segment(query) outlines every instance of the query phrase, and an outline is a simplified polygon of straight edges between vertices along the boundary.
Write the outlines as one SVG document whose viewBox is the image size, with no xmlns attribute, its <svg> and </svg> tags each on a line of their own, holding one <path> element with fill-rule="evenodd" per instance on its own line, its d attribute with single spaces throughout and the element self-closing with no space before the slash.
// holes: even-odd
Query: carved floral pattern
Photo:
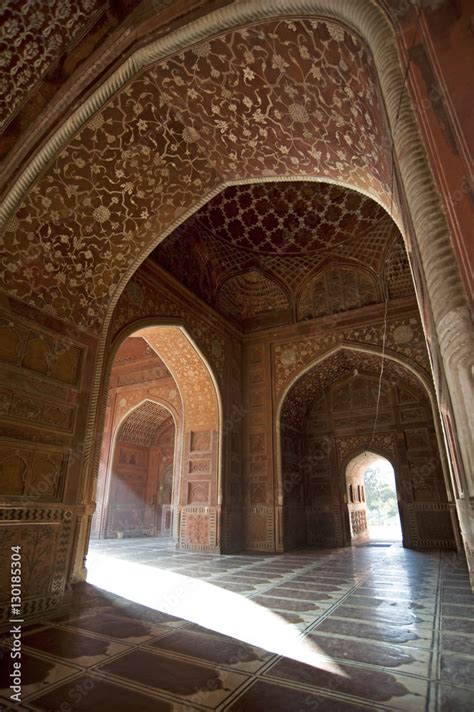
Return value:
<svg viewBox="0 0 474 712">
<path fill-rule="evenodd" d="M 77 36 L 104 5 L 103 0 L 77 0 L 70 2 L 63 0 L 49 0 L 49 2 L 36 2 L 32 0 L 6 0 L 2 5 L 0 20 L 2 31 L 0 46 L 0 129 L 3 128 L 39 81 L 53 64 L 68 47 L 73 39 Z"/>
<path fill-rule="evenodd" d="M 33 188 L 7 227 L 2 278 L 8 292 L 61 318 L 97 331 L 123 275 L 155 246 L 157 239 L 224 181 L 258 177 L 311 175 L 346 182 L 383 201 L 390 192 L 390 167 L 383 139 L 384 128 L 373 60 L 360 39 L 338 25 L 320 20 L 272 20 L 227 33 L 163 61 L 135 78 L 72 139 Z"/>
<path fill-rule="evenodd" d="M 275 369 L 275 386 L 277 393 L 281 392 L 287 382 L 306 364 L 344 341 L 349 342 L 354 342 L 365 345 L 381 347 L 383 336 L 383 323 L 373 323 L 321 334 L 304 338 L 297 339 L 276 345 L 274 349 Z M 387 326 L 386 349 L 397 352 L 415 362 L 425 371 L 429 374 L 430 368 L 426 344 L 419 317 L 414 315 L 413 317 L 406 317 L 402 319 L 389 319 Z M 403 334 L 409 333 L 405 329 L 410 329 L 413 337 L 408 341 L 397 341 L 395 337 L 399 328 L 404 327 Z"/>
<path fill-rule="evenodd" d="M 151 327 L 140 332 L 149 345 L 156 350 L 168 367 L 179 387 L 183 402 L 185 430 L 195 430 L 209 428 L 218 431 L 219 417 L 218 401 L 215 387 L 210 375 L 208 368 L 185 335 L 177 328 L 159 327 L 155 328 Z"/>
</svg>

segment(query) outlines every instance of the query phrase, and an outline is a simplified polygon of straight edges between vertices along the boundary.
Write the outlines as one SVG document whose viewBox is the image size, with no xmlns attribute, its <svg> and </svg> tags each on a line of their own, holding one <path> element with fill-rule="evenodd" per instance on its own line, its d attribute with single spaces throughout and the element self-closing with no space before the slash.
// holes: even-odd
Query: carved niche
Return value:
<svg viewBox="0 0 474 712">
<path fill-rule="evenodd" d="M 360 269 L 337 266 L 330 266 L 318 274 L 306 287 L 301 295 L 298 307 L 298 320 L 313 318 L 357 308 L 380 301 L 379 290 L 374 278 L 366 272 Z"/>
</svg>

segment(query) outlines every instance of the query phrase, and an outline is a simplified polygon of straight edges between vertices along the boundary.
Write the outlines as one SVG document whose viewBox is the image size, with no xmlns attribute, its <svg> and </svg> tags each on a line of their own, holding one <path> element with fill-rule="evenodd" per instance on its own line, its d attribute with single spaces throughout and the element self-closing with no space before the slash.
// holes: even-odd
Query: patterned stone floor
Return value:
<svg viewBox="0 0 474 712">
<path fill-rule="evenodd" d="M 2 709 L 120 712 L 183 712 L 187 710 L 228 710 L 234 712 L 360 712 L 368 710 L 389 710 L 461 712 L 474 710 L 474 605 L 464 561 L 451 552 L 420 553 L 393 546 L 375 546 L 333 550 L 304 550 L 282 555 L 249 555 L 218 556 L 174 551 L 168 544 L 154 538 L 92 542 L 88 563 L 92 582 L 75 587 L 70 610 L 23 630 L 23 696 L 21 705 L 9 705 L 9 639 L 1 641 L 5 655 L 0 672 Z"/>
</svg>

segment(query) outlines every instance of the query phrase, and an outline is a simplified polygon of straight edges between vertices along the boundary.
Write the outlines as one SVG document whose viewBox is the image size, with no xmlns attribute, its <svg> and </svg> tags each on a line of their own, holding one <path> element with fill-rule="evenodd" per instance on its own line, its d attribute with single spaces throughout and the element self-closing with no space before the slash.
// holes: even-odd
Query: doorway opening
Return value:
<svg viewBox="0 0 474 712">
<path fill-rule="evenodd" d="M 395 476 L 394 469 L 388 459 L 373 452 L 363 452 L 349 462 L 346 469 L 347 499 L 352 543 L 393 543 L 402 541 L 402 533 Z"/>
<path fill-rule="evenodd" d="M 172 534 L 172 495 L 175 434 L 175 424 L 170 411 L 158 403 L 147 400 L 134 409 L 126 418 L 118 430 L 114 450 L 108 504 L 107 518 L 105 524 L 105 538 L 124 538 L 140 536 L 156 536 L 169 539 Z"/>
<path fill-rule="evenodd" d="M 91 528 L 91 539 L 131 539 L 153 537 L 162 549 L 171 545 L 181 549 L 218 553 L 220 548 L 217 503 L 219 492 L 219 428 L 220 408 L 217 391 L 208 365 L 182 328 L 162 325 L 140 328 L 123 340 L 113 356 L 110 373 L 103 441 L 97 486 L 97 505 Z M 140 543 L 128 541 L 127 546 L 132 548 Z"/>
</svg>

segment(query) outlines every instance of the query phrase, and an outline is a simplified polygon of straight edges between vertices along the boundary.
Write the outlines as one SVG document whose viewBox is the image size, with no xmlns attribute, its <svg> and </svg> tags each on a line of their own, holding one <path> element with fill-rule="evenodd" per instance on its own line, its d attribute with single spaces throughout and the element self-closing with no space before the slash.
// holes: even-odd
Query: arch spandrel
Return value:
<svg viewBox="0 0 474 712">
<path fill-rule="evenodd" d="M 139 332 L 145 340 L 163 359 L 178 385 L 183 403 L 186 430 L 219 430 L 219 402 L 215 386 L 209 370 L 202 358 L 194 348 L 188 338 L 179 328 L 161 326 L 156 328 L 150 327 Z"/>
<path fill-rule="evenodd" d="M 363 324 L 348 328 L 338 327 L 337 320 L 334 315 L 328 316 L 327 327 L 318 334 L 278 343 L 274 346 L 273 355 L 275 366 L 275 392 L 278 397 L 304 372 L 311 362 L 345 346 L 358 348 L 362 351 L 372 349 L 377 351 L 382 347 L 383 331 L 383 315 L 379 314 L 378 323 Z M 418 316 L 398 318 L 390 315 L 387 322 L 386 351 L 392 355 L 409 361 L 427 377 L 430 372 L 430 365 L 423 332 Z"/>
</svg>

